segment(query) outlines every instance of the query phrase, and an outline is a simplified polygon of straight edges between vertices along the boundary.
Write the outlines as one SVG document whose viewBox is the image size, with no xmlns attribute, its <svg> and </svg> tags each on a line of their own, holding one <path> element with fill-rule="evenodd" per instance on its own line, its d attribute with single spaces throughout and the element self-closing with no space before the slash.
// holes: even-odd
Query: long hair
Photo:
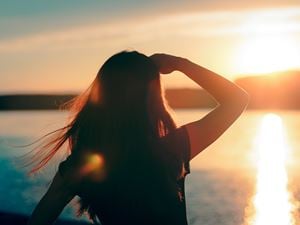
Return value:
<svg viewBox="0 0 300 225">
<path fill-rule="evenodd" d="M 172 131 L 176 130 L 176 125 L 171 115 L 169 107 L 164 97 L 164 93 L 161 84 L 159 71 L 152 59 L 136 51 L 122 51 L 112 56 L 103 64 L 94 80 L 88 89 L 80 95 L 67 103 L 67 107 L 71 110 L 71 117 L 67 125 L 44 136 L 45 140 L 38 150 L 31 158 L 31 162 L 33 166 L 30 172 L 32 173 L 36 172 L 47 164 L 52 157 L 66 144 L 70 154 L 74 151 L 84 151 L 84 149 L 96 149 L 105 153 L 113 155 L 111 165 L 121 165 L 122 163 L 127 166 L 136 163 L 145 164 L 147 160 L 157 160 L 153 165 L 157 166 L 160 162 L 161 167 L 169 176 L 176 177 L 180 170 L 180 164 L 179 160 L 166 154 L 163 150 L 154 144 L 158 140 Z M 95 214 L 92 209 L 90 202 L 81 199 L 81 207 L 80 212 L 88 211 L 91 217 L 95 219 Z M 118 147 L 103 150 L 103 146 L 111 146 L 113 145 Z"/>
</svg>

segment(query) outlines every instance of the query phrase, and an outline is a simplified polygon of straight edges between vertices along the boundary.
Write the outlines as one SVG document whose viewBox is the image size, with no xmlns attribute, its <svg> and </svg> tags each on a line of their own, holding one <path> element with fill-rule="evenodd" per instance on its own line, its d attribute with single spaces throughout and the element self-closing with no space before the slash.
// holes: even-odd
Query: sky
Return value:
<svg viewBox="0 0 300 225">
<path fill-rule="evenodd" d="M 68 0 L 62 1 L 54 0 L 50 1 L 34 0 L 19 1 L 13 0 L 8 1 L 0 0 L 0 93 L 4 94 L 19 93 L 76 93 L 84 90 L 91 83 L 100 67 L 107 58 L 122 50 L 136 50 L 148 55 L 159 52 L 177 55 L 187 58 L 232 80 L 250 74 L 258 74 L 276 71 L 300 69 L 300 4 L 299 0 L 246 1 L 242 0 L 216 0 L 164 1 L 154 0 L 90 1 Z M 169 74 L 162 77 L 164 87 L 171 88 L 198 87 L 181 72 Z"/>
</svg>

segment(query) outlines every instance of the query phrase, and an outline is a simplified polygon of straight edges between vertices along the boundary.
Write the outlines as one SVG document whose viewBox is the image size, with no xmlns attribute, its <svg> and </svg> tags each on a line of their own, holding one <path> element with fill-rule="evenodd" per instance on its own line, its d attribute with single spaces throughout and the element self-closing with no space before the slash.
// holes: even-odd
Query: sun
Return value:
<svg viewBox="0 0 300 225">
<path fill-rule="evenodd" d="M 294 47 L 293 42 L 290 37 L 282 36 L 273 37 L 265 36 L 260 37 L 256 37 L 246 41 L 240 49 L 237 59 L 237 70 L 241 73 L 268 73 L 276 71 L 285 70 L 291 69 L 297 67 L 299 58 L 298 53 Z"/>
<path fill-rule="evenodd" d="M 257 15 L 241 25 L 241 29 L 244 35 L 241 43 L 235 55 L 235 60 L 234 64 L 239 74 L 253 74 L 268 73 L 299 68 L 300 56 L 300 52 L 297 48 L 298 45 L 292 33 L 285 29 L 290 26 L 291 21 L 275 20 L 273 15 L 268 14 L 266 15 Z"/>
</svg>

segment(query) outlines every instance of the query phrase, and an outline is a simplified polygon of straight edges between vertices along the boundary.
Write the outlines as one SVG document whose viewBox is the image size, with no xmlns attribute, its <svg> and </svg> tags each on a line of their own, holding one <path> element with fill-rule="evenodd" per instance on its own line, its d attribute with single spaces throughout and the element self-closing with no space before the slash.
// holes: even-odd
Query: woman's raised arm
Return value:
<svg viewBox="0 0 300 225">
<path fill-rule="evenodd" d="M 189 135 L 191 150 L 191 159 L 201 152 L 223 134 L 241 114 L 248 104 L 249 98 L 248 94 L 238 86 L 232 82 L 217 74 L 186 59 L 165 54 L 153 54 L 151 57 L 159 67 L 160 72 L 165 74 L 176 70 L 182 72 L 204 89 L 217 101 L 218 106 L 201 119 L 185 124 Z"/>
</svg>

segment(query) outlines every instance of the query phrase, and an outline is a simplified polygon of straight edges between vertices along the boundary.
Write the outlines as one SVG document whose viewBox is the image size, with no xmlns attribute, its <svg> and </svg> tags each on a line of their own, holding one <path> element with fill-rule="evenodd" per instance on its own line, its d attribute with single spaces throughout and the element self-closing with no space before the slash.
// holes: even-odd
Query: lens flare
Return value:
<svg viewBox="0 0 300 225">
<path fill-rule="evenodd" d="M 105 166 L 104 168 L 105 162 L 104 157 L 100 154 L 92 153 L 94 154 L 88 154 L 86 157 L 84 165 L 81 169 L 81 175 L 83 176 L 87 176 L 95 180 L 102 180 L 105 176 Z"/>
</svg>

